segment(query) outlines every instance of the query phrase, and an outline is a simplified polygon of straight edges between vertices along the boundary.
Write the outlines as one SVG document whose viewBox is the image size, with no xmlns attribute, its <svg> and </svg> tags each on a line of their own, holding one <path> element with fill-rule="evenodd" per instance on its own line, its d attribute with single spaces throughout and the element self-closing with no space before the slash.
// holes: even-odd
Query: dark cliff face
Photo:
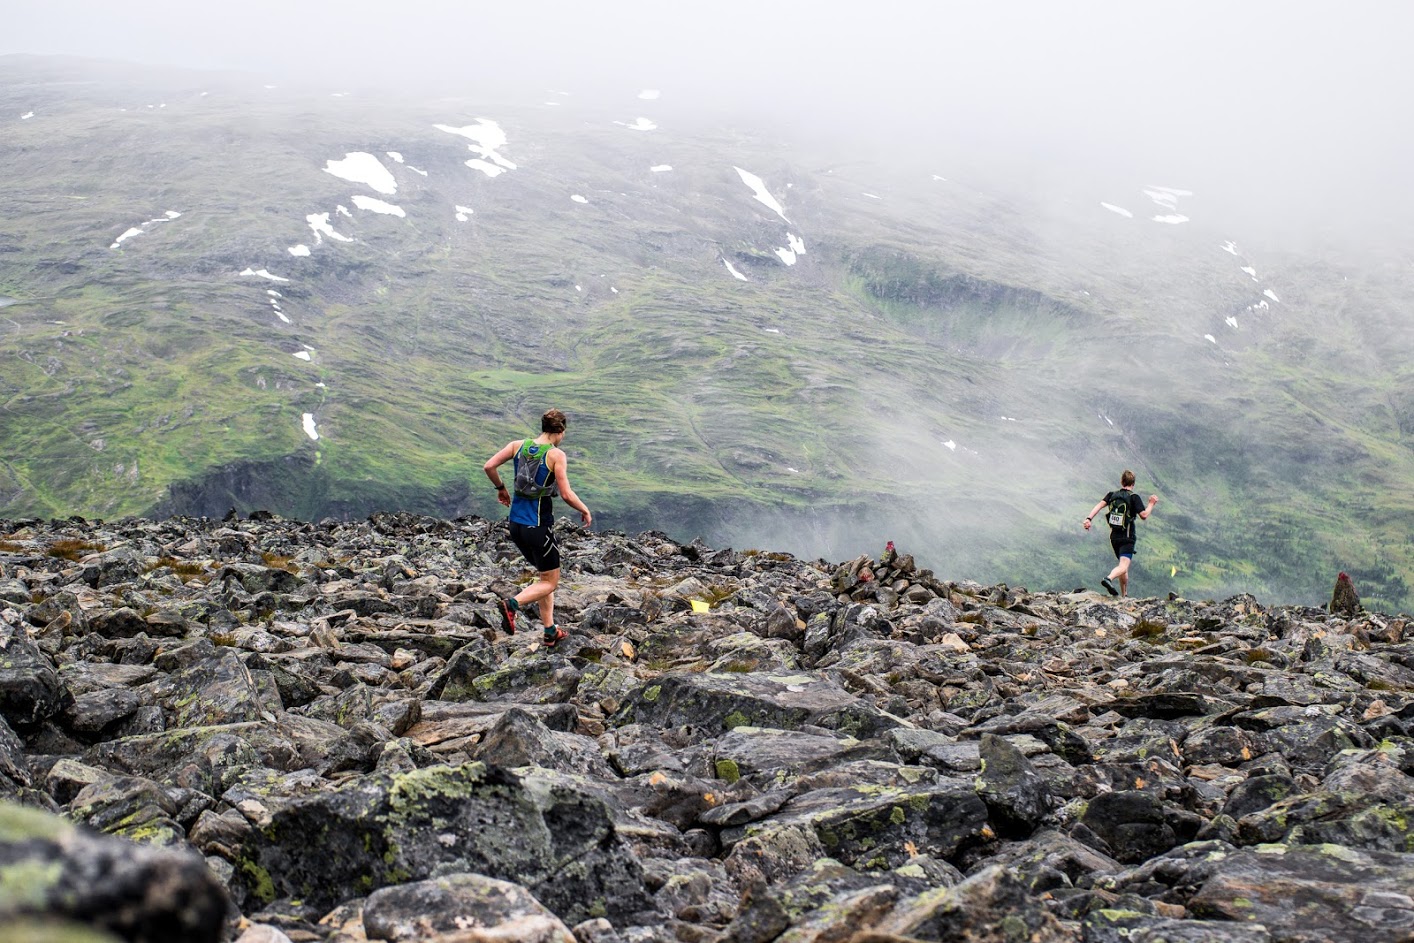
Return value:
<svg viewBox="0 0 1414 943">
<path fill-rule="evenodd" d="M 294 454 L 268 462 L 233 462 L 197 478 L 171 484 L 168 496 L 152 508 L 147 516 L 160 519 L 176 516 L 220 518 L 233 509 L 240 515 L 261 510 L 296 519 L 317 520 L 328 518 L 347 520 L 389 510 L 449 518 L 468 512 L 469 486 L 464 482 L 451 482 L 438 489 L 423 491 L 396 483 L 367 482 L 365 494 L 333 495 L 331 477 L 306 454 Z"/>
</svg>

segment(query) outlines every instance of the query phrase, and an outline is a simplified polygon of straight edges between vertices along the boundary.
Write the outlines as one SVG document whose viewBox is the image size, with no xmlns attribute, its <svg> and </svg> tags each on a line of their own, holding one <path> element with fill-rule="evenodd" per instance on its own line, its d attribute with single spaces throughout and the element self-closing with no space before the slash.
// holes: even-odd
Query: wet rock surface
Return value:
<svg viewBox="0 0 1414 943">
<path fill-rule="evenodd" d="M 1263 606 L 1247 595 L 1220 601 L 1130 599 L 944 581 L 899 552 L 836 563 L 563 527 L 559 619 L 572 635 L 547 652 L 531 607 L 517 636 L 500 635 L 495 599 L 530 578 L 500 522 L 377 515 L 365 521 L 310 524 L 257 515 L 249 520 L 0 521 L 0 939 L 325 941 L 534 939 L 588 943 L 828 941 L 1414 940 L 1414 647 L 1404 619 L 1348 607 Z"/>
</svg>

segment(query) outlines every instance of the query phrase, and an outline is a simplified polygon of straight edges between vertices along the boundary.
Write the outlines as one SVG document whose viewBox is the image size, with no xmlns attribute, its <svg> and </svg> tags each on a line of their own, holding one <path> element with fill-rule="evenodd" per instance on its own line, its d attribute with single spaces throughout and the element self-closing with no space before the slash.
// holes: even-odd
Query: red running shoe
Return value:
<svg viewBox="0 0 1414 943">
<path fill-rule="evenodd" d="M 509 600 L 500 597 L 498 604 L 501 620 L 501 627 L 507 634 L 514 635 L 516 631 L 516 610 L 511 609 L 509 605 Z"/>
<path fill-rule="evenodd" d="M 553 627 L 553 632 L 547 631 L 544 636 L 543 641 L 546 648 L 554 648 L 558 642 L 568 637 L 568 633 L 562 628 L 557 625 Z"/>
</svg>

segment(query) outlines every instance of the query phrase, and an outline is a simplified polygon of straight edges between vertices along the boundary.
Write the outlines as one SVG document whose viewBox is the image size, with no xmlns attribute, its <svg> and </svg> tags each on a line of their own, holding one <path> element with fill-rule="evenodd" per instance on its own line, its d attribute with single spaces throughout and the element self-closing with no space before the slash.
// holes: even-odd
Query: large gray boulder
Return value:
<svg viewBox="0 0 1414 943">
<path fill-rule="evenodd" d="M 247 907 L 295 901 L 313 915 L 320 915 L 346 899 L 387 886 L 458 873 L 475 873 L 521 884 L 562 919 L 572 924 L 601 915 L 620 922 L 654 909 L 645 891 L 639 864 L 620 839 L 603 802 L 556 783 L 537 790 L 502 768 L 473 763 L 457 767 L 438 766 L 399 774 L 375 774 L 354 779 L 336 788 L 311 790 L 303 779 L 284 794 L 267 786 L 252 789 L 232 788 L 223 798 L 249 818 L 256 829 L 235 860 L 235 895 Z"/>
<path fill-rule="evenodd" d="M 0 802 L 0 926 L 21 918 L 56 918 L 90 926 L 134 943 L 168 943 L 175 940 L 214 943 L 220 939 L 228 904 L 227 896 L 200 856 L 188 850 L 146 848 L 118 839 L 99 836 L 46 813 Z"/>
</svg>

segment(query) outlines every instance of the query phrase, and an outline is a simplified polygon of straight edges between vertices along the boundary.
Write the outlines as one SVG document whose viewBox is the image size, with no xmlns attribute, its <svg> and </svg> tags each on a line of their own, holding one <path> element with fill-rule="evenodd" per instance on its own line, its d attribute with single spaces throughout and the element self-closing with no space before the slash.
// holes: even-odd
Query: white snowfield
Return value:
<svg viewBox="0 0 1414 943">
<path fill-rule="evenodd" d="M 1110 211 L 1130 219 L 1133 217 L 1133 213 L 1127 209 L 1113 204 L 1101 201 L 1100 206 Z"/>
<path fill-rule="evenodd" d="M 329 212 L 320 214 L 310 214 L 305 217 L 315 236 L 315 244 L 318 245 L 322 243 L 323 236 L 327 236 L 332 240 L 344 242 L 353 242 L 354 240 L 339 233 L 331 227 Z"/>
<path fill-rule="evenodd" d="M 1279 299 L 1275 293 L 1270 289 L 1266 289 L 1263 293 L 1265 297 L 1269 299 L 1273 302 L 1278 302 L 1279 304 Z"/>
<path fill-rule="evenodd" d="M 318 440 L 320 437 L 317 431 L 314 416 L 310 413 L 304 413 L 302 417 L 302 424 L 305 434 L 312 440 Z"/>
<path fill-rule="evenodd" d="M 657 100 L 660 96 L 660 91 L 656 89 L 644 89 L 639 93 L 638 98 L 644 100 Z"/>
<path fill-rule="evenodd" d="M 660 164 L 658 165 L 654 165 L 650 167 L 650 171 L 654 173 L 672 172 L 672 166 L 668 164 Z"/>
<path fill-rule="evenodd" d="M 293 256 L 298 257 L 307 257 L 311 255 L 311 250 L 307 245 L 299 244 L 294 246 L 288 247 L 287 251 Z"/>
<path fill-rule="evenodd" d="M 406 218 L 406 212 L 400 207 L 378 199 L 359 194 L 352 197 L 355 206 L 363 210 L 385 215 L 390 215 L 402 218 Z"/>
<path fill-rule="evenodd" d="M 769 191 L 760 177 L 740 167 L 734 167 L 744 183 L 754 192 L 755 199 L 773 211 L 785 221 L 790 222 L 785 214 L 782 206 Z"/>
<path fill-rule="evenodd" d="M 110 245 L 109 249 L 118 249 L 124 241 L 147 232 L 149 227 L 161 223 L 169 222 L 178 218 L 182 215 L 180 212 L 168 210 L 163 216 L 148 220 L 136 227 L 131 227 L 123 233 Z"/>
<path fill-rule="evenodd" d="M 310 351 L 306 350 L 302 350 L 293 353 L 292 356 L 298 359 L 308 362 L 312 361 L 312 355 Z"/>
<path fill-rule="evenodd" d="M 747 277 L 734 267 L 730 260 L 724 258 L 723 262 L 726 268 L 731 274 L 735 278 L 742 281 L 750 281 Z"/>
<path fill-rule="evenodd" d="M 242 276 L 257 276 L 271 281 L 280 282 L 289 282 L 290 279 L 274 275 L 264 268 L 258 270 L 248 267 L 239 274 Z"/>
<path fill-rule="evenodd" d="M 619 122 L 614 123 L 632 130 L 639 131 L 649 131 L 654 130 L 658 127 L 656 123 L 645 117 L 639 116 L 633 123 Z"/>
<path fill-rule="evenodd" d="M 504 172 L 517 169 L 517 165 L 499 152 L 508 142 L 505 132 L 496 122 L 480 117 L 476 124 L 459 127 L 445 124 L 434 125 L 435 129 L 466 138 L 472 142 L 467 148 L 478 156 L 465 162 L 466 166 L 479 170 L 491 177 L 497 176 Z"/>
<path fill-rule="evenodd" d="M 377 192 L 387 195 L 395 194 L 398 186 L 392 174 L 374 155 L 364 152 L 350 152 L 340 161 L 328 160 L 324 171 L 348 181 L 365 184 Z"/>
</svg>

